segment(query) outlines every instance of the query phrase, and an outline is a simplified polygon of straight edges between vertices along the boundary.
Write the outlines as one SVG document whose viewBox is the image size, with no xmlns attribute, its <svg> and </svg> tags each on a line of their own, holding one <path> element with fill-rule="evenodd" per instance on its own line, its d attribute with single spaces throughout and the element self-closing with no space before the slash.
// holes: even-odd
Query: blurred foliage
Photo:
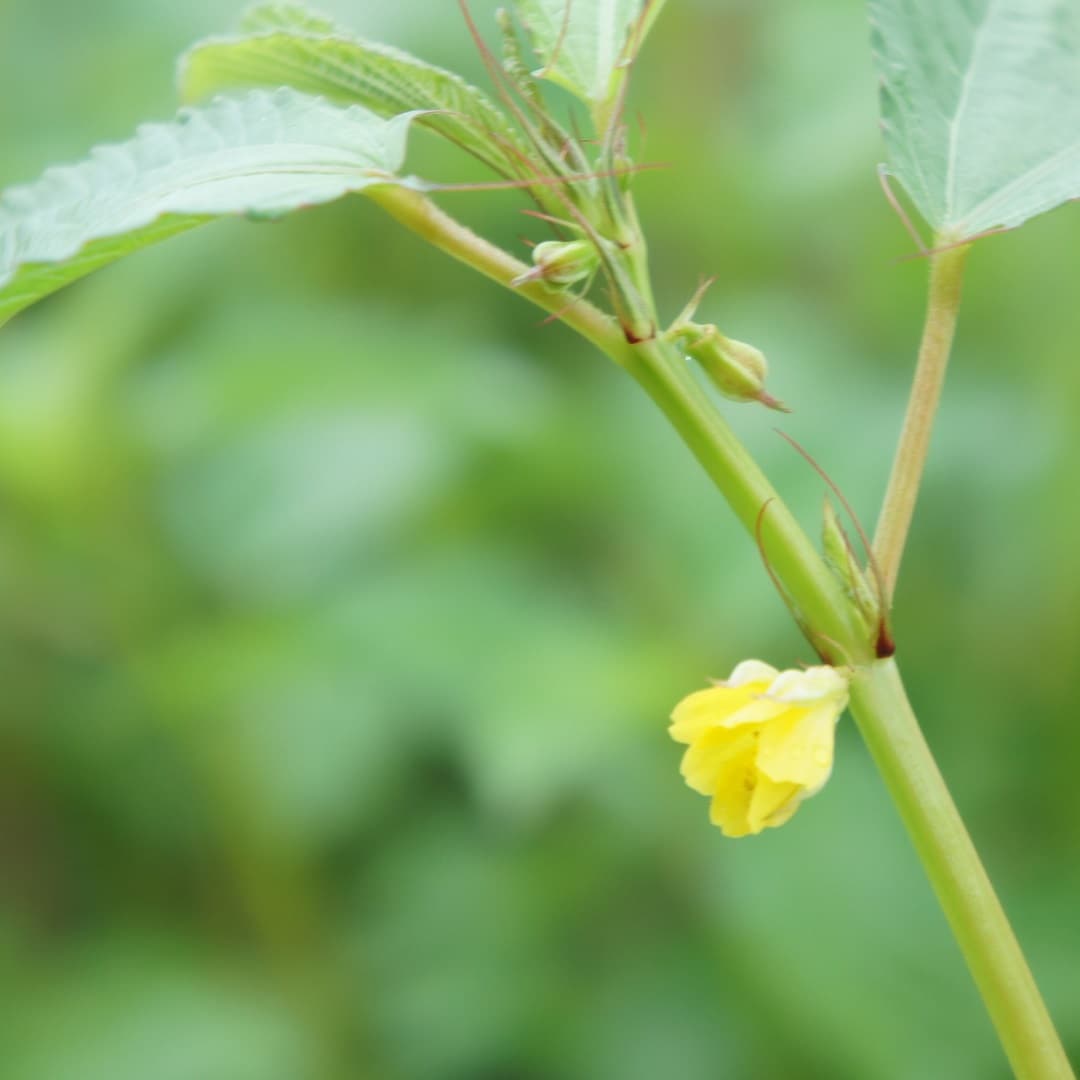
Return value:
<svg viewBox="0 0 1080 1080">
<path fill-rule="evenodd" d="M 92 278 L 12 322 L 0 347 L 0 1080 L 335 1080 L 342 1077 L 497 1078 L 980 1080 L 1007 1075 L 992 1032 L 865 750 L 845 721 L 831 785 L 787 829 L 742 844 L 723 841 L 680 778 L 664 719 L 679 696 L 752 654 L 786 666 L 808 658 L 749 544 L 684 449 L 628 381 L 565 332 L 404 234 L 356 199 L 269 227 L 233 223 L 184 237 Z M 902 654 L 927 729 L 1072 1049 L 1080 1050 L 1080 799 L 1075 657 L 1080 653 L 1080 511 L 1077 502 L 1080 308 L 1072 301 L 1080 210 L 1068 208 L 976 251 L 956 359 L 896 613 Z M 875 109 L 862 6 L 852 0 L 688 0 L 671 5 L 639 70 L 635 105 L 648 120 L 647 157 L 671 166 L 637 181 L 665 308 L 673 314 L 703 272 L 720 275 L 704 314 L 771 355 L 774 392 L 797 408 L 784 426 L 816 455 L 871 523 L 884 482 L 918 333 L 925 271 L 877 190 Z M 0 2 L 0 184 L 13 183 L 172 109 L 172 58 L 196 36 L 225 28 L 241 4 L 147 0 Z M 347 25 L 482 77 L 454 3 L 328 3 Z M 736 425 L 812 528 L 822 486 L 758 409 L 731 406 Z M 508 247 L 533 228 L 513 195 L 451 195 L 446 205 Z M 418 173 L 465 179 L 473 166 L 417 135 Z"/>
</svg>

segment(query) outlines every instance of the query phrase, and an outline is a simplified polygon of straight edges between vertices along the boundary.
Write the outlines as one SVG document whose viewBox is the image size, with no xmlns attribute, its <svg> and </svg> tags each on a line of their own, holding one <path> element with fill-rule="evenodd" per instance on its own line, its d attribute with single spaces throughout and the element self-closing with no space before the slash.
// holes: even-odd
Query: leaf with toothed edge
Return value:
<svg viewBox="0 0 1080 1080">
<path fill-rule="evenodd" d="M 424 111 L 418 122 L 455 143 L 505 177 L 520 177 L 527 153 L 511 123 L 491 99 L 460 76 L 420 60 L 397 48 L 366 41 L 336 26 L 332 20 L 294 4 L 273 3 L 257 5 L 242 20 L 246 35 L 208 38 L 192 47 L 179 61 L 179 85 L 184 101 L 194 102 L 223 91 L 285 85 L 343 103 L 357 103 L 382 115 L 395 115 L 407 111 Z"/>
<path fill-rule="evenodd" d="M 615 72 L 624 61 L 631 30 L 644 11 L 644 0 L 518 0 L 517 8 L 542 65 L 538 75 L 558 84 L 592 106 L 601 103 L 609 98 Z"/>
<path fill-rule="evenodd" d="M 394 176 L 404 163 L 408 129 L 414 113 L 384 119 L 359 106 L 344 108 L 288 88 L 271 92 L 257 91 L 235 98 L 220 98 L 204 108 L 184 109 L 174 122 L 143 125 L 127 143 L 99 147 L 81 164 L 51 168 L 35 183 L 10 189 L 0 197 L 0 325 L 27 306 L 96 269 L 148 245 L 220 216 L 240 215 L 255 219 L 275 218 L 384 183 L 420 184 Z"/>
<path fill-rule="evenodd" d="M 1071 0 L 869 0 L 873 49 L 881 87 L 882 122 L 889 156 L 888 172 L 897 177 L 934 231 L 944 239 L 966 239 L 992 230 L 1013 228 L 1080 195 L 1080 4 Z"/>
</svg>

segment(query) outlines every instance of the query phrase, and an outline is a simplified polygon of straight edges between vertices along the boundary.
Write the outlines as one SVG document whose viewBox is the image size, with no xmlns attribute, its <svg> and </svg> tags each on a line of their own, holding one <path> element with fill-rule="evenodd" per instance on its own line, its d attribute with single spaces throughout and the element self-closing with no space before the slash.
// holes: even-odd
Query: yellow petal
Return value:
<svg viewBox="0 0 1080 1080">
<path fill-rule="evenodd" d="M 724 719 L 723 726 L 730 728 L 750 724 L 764 724 L 783 714 L 789 710 L 791 706 L 774 701 L 767 695 L 767 687 L 760 684 L 750 684 L 758 688 L 757 694 L 747 703 Z"/>
<path fill-rule="evenodd" d="M 772 683 L 780 674 L 777 669 L 764 662 L 756 660 L 741 661 L 734 669 L 724 684 L 731 687 L 739 687 L 749 683 Z"/>
<path fill-rule="evenodd" d="M 672 738 L 680 742 L 689 743 L 709 728 L 723 724 L 728 716 L 736 712 L 763 692 L 768 683 L 748 683 L 737 687 L 720 685 L 691 693 L 678 704 L 672 714 L 669 732 Z"/>
<path fill-rule="evenodd" d="M 799 785 L 792 783 L 776 783 L 767 776 L 759 772 L 756 778 L 753 794 L 747 809 L 747 821 L 752 832 L 756 833 L 767 827 L 771 827 L 785 822 L 797 810 L 801 789 Z"/>
<path fill-rule="evenodd" d="M 816 708 L 790 707 L 787 714 L 765 726 L 761 732 L 757 757 L 757 767 L 771 780 L 778 783 L 794 783 L 804 788 L 806 795 L 812 794 L 821 788 L 830 774 L 833 760 L 835 728 L 839 712 L 836 702 L 829 702 Z"/>
<path fill-rule="evenodd" d="M 717 789 L 710 806 L 710 821 L 721 829 L 726 836 L 736 838 L 760 832 L 763 825 L 754 828 L 750 823 L 748 813 L 756 781 L 755 770 L 751 761 L 725 773 L 723 786 Z"/>
<path fill-rule="evenodd" d="M 829 701 L 839 703 L 838 712 L 846 706 L 849 691 L 847 679 L 833 667 L 819 666 L 802 670 L 788 670 L 780 673 L 768 688 L 767 696 L 774 701 L 802 705 L 812 705 Z"/>
<path fill-rule="evenodd" d="M 734 767 L 752 769 L 757 748 L 756 732 L 734 732 L 721 728 L 715 728 L 707 731 L 693 741 L 683 756 L 680 768 L 687 785 L 702 794 L 712 794 L 728 782 L 727 778 Z"/>
<path fill-rule="evenodd" d="M 771 814 L 766 822 L 766 827 L 779 827 L 792 818 L 799 808 L 805 796 L 798 788 L 795 795 L 786 803 Z"/>
</svg>

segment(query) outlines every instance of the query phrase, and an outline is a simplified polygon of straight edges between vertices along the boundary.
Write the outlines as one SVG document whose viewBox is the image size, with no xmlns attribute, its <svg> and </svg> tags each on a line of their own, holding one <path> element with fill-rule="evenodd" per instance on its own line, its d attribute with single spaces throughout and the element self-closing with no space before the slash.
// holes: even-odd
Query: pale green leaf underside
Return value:
<svg viewBox="0 0 1080 1080">
<path fill-rule="evenodd" d="M 386 117 L 409 111 L 425 111 L 419 122 L 450 139 L 503 175 L 519 176 L 521 156 L 512 150 L 520 145 L 512 126 L 491 99 L 457 75 L 424 62 L 400 50 L 354 37 L 323 17 L 290 4 L 268 4 L 250 10 L 243 24 L 255 32 L 246 36 L 211 38 L 192 47 L 179 62 L 180 93 L 185 101 L 198 101 L 225 90 L 286 85 L 344 103 L 358 103 Z"/>
<path fill-rule="evenodd" d="M 128 143 L 99 147 L 81 164 L 49 169 L 37 183 L 10 189 L 0 197 L 0 325 L 20 310 L 78 278 L 125 255 L 215 217 L 234 214 L 268 219 L 308 206 L 325 203 L 374 184 L 391 182 L 404 161 L 410 114 L 386 120 L 358 106 L 342 108 L 287 88 L 273 92 L 255 91 L 234 99 L 222 98 L 203 108 L 182 110 L 175 122 L 144 125 Z"/>
<path fill-rule="evenodd" d="M 924 217 L 938 233 L 964 239 L 994 228 L 1011 228 L 1080 195 L 1080 4 L 1075 0 L 869 0 L 873 46 L 881 86 L 882 118 L 892 174 L 898 177 Z"/>
<path fill-rule="evenodd" d="M 518 0 L 517 8 L 529 32 L 533 46 L 543 66 L 538 73 L 563 87 L 591 105 L 601 104 L 609 97 L 615 71 L 624 58 L 631 28 L 642 13 L 644 0 Z"/>
</svg>

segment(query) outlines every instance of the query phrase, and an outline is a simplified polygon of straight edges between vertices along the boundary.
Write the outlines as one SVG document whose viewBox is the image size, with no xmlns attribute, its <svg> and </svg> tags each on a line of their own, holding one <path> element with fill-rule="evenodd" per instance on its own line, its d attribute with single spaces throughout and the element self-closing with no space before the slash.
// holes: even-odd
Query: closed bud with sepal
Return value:
<svg viewBox="0 0 1080 1080">
<path fill-rule="evenodd" d="M 750 344 L 724 336 L 715 325 L 686 321 L 677 323 L 666 336 L 698 363 L 720 393 L 735 401 L 757 401 L 771 408 L 787 411 L 783 405 L 766 392 L 765 386 L 768 370 L 766 358 L 760 350 Z"/>
<path fill-rule="evenodd" d="M 567 241 L 545 241 L 538 244 L 532 249 L 533 268 L 513 280 L 512 284 L 516 286 L 532 281 L 541 280 L 553 286 L 566 288 L 588 279 L 598 268 L 599 256 L 594 245 L 586 240 Z"/>
</svg>

